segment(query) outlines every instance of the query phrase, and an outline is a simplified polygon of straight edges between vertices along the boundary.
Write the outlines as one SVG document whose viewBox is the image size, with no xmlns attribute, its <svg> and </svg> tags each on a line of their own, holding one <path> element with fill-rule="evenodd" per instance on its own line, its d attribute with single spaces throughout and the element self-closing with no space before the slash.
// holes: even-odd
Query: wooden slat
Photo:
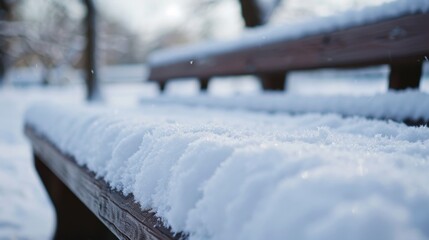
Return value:
<svg viewBox="0 0 429 240">
<path fill-rule="evenodd" d="M 155 217 L 154 213 L 147 211 L 142 211 L 136 202 L 132 194 L 125 197 L 119 192 L 111 189 L 106 182 L 100 179 L 96 179 L 95 174 L 91 172 L 85 167 L 80 166 L 74 161 L 72 157 L 63 155 L 58 148 L 53 145 L 42 136 L 36 133 L 30 126 L 25 126 L 25 132 L 31 141 L 35 153 L 48 168 L 78 197 L 107 227 L 111 231 L 120 239 L 180 239 L 180 234 L 175 236 L 167 229 L 163 227 L 161 222 Z"/>
<path fill-rule="evenodd" d="M 238 48 L 225 53 L 215 53 L 201 57 L 189 57 L 192 59 L 183 59 L 179 61 L 151 66 L 149 80 L 154 80 L 160 82 L 175 78 L 184 78 L 189 77 L 206 78 L 214 76 L 242 75 L 247 74 L 281 72 L 293 70 L 301 70 L 323 68 L 347 68 L 407 62 L 424 61 L 425 57 L 429 55 L 429 14 L 416 14 L 350 28 L 329 33 L 324 33 L 293 40 L 287 40 L 246 48 Z"/>
</svg>

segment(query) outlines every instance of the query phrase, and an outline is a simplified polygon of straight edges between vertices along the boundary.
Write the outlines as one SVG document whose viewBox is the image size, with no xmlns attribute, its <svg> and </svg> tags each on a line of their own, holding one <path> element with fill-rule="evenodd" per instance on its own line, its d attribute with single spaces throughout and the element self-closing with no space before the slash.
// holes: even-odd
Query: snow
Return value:
<svg viewBox="0 0 429 240">
<path fill-rule="evenodd" d="M 31 148 L 22 133 L 23 117 L 26 108 L 31 102 L 48 98 L 58 99 L 64 96 L 64 91 L 58 89 L 46 91 L 33 89 L 25 89 L 1 88 L 0 93 L 0 196 L 1 201 L 0 208 L 0 239 L 47 239 L 51 238 L 55 225 L 55 214 L 46 193 L 43 188 L 41 182 L 37 176 L 32 161 L 32 155 Z"/>
<path fill-rule="evenodd" d="M 26 84 L 26 88 L 15 88 L 14 75 L 24 82 L 37 77 L 34 69 L 27 71 L 11 72 L 11 80 L 0 91 L 0 228 L 0 239 L 50 239 L 56 222 L 53 209 L 34 170 L 30 147 L 22 133 L 24 108 L 36 101 L 45 101 L 50 103 L 37 105 L 31 111 L 37 119 L 50 119 L 57 115 L 59 122 L 52 125 L 63 143 L 62 148 L 70 150 L 74 156 L 92 156 L 79 162 L 89 166 L 114 187 L 126 193 L 134 193 L 141 206 L 153 208 L 173 230 L 190 232 L 193 239 L 248 238 L 245 234 L 254 234 L 254 239 L 269 231 L 273 239 L 283 235 L 305 239 L 315 235 L 325 237 L 383 238 L 382 234 L 394 234 L 383 239 L 411 239 L 415 235 L 415 239 L 428 239 L 427 200 L 427 153 L 429 136 L 426 128 L 410 128 L 397 123 L 365 120 L 361 118 L 344 118 L 336 114 L 323 114 L 317 113 L 295 116 L 289 115 L 286 110 L 252 112 L 242 103 L 230 108 L 206 105 L 188 106 L 185 98 L 207 101 L 223 96 L 225 102 L 254 97 L 263 101 L 270 98 L 283 100 L 288 95 L 261 95 L 258 81 L 249 77 L 214 80 L 210 85 L 207 98 L 196 95 L 196 82 L 191 81 L 168 84 L 164 100 L 176 101 L 174 105 L 160 104 L 156 84 L 144 83 L 107 85 L 103 87 L 106 103 L 104 107 L 86 107 L 79 105 L 85 96 L 80 85 L 41 88 Z M 386 68 L 357 71 L 316 71 L 308 73 L 292 73 L 288 83 L 288 92 L 305 100 L 320 97 L 333 98 L 340 93 L 353 95 L 358 102 L 376 94 L 377 98 L 386 97 Z M 408 92 L 410 98 L 422 96 L 425 100 L 429 87 L 426 76 L 421 85 L 422 93 Z M 137 68 L 119 67 L 116 71 L 127 71 L 126 77 L 141 74 Z M 81 147 L 80 136 L 88 140 L 88 146 Z M 61 128 L 70 133 L 60 137 Z M 67 126 L 68 117 L 77 119 Z M 102 137 L 96 140 L 92 134 L 98 134 Z M 82 111 L 82 120 L 76 111 Z"/>
<path fill-rule="evenodd" d="M 56 218 L 54 210 L 40 181 L 34 168 L 31 148 L 23 133 L 23 116 L 28 105 L 38 101 L 47 101 L 61 103 L 80 103 L 84 98 L 83 87 L 78 85 L 64 87 L 38 87 L 33 84 L 38 76 L 33 69 L 16 69 L 11 72 L 6 86 L 0 87 L 0 204 L 0 239 L 51 239 L 54 231 Z M 140 84 L 117 85 L 105 86 L 104 91 L 108 105 L 119 106 L 136 104 L 140 94 L 150 95 L 154 93 L 154 88 Z M 19 85 L 27 88 L 14 88 Z"/>
<path fill-rule="evenodd" d="M 104 107 L 40 103 L 31 106 L 26 114 L 26 122 L 57 145 L 65 153 L 75 157 L 78 163 L 86 166 L 108 182 L 110 186 L 127 194 L 132 193 L 143 208 L 153 209 L 174 231 L 186 231 L 192 239 L 338 239 L 429 239 L 429 189 L 428 185 L 429 129 L 425 127 L 409 127 L 398 123 L 363 119 L 358 117 L 344 118 L 335 114 L 306 114 L 295 116 L 282 113 L 270 114 L 240 110 L 208 109 L 201 107 L 161 105 L 146 102 L 139 107 L 115 109 Z"/>
<path fill-rule="evenodd" d="M 192 96 L 164 96 L 147 98 L 143 98 L 142 102 L 146 103 L 171 105 L 178 104 L 193 106 L 201 106 L 215 108 L 238 109 L 245 109 L 253 111 L 276 112 L 285 112 L 294 114 L 311 113 L 336 113 L 345 116 L 358 116 L 382 119 L 390 119 L 398 121 L 411 120 L 429 120 L 429 94 L 416 90 L 407 90 L 405 91 L 392 91 L 370 95 L 351 96 L 347 95 L 312 95 L 276 93 L 264 94 L 241 95 L 226 97 L 198 95 Z"/>
<path fill-rule="evenodd" d="M 379 5 L 356 10 L 351 10 L 331 16 L 324 16 L 316 17 L 304 22 L 296 23 L 287 23 L 277 26 L 268 26 L 246 31 L 243 36 L 235 40 L 211 42 L 188 46 L 180 47 L 158 51 L 149 56 L 148 61 L 150 65 L 155 66 L 180 61 L 190 61 L 210 55 L 229 51 L 235 49 L 239 49 L 257 46 L 268 43 L 295 39 L 314 34 L 333 31 L 389 19 L 408 14 L 429 13 L 429 0 L 397 0 Z"/>
<path fill-rule="evenodd" d="M 266 23 L 269 21 L 274 11 L 279 3 L 279 1 L 275 0 L 257 0 L 256 3 L 258 6 L 260 12 L 261 10 L 261 14 L 263 22 Z"/>
<path fill-rule="evenodd" d="M 306 85 L 292 79 L 289 94 L 275 94 L 261 95 L 257 80 L 249 81 L 249 77 L 222 82 L 212 82 L 207 96 L 187 96 L 167 95 L 159 98 L 155 84 L 116 85 L 106 89 L 106 106 L 85 106 L 81 102 L 84 96 L 78 85 L 66 88 L 54 87 L 43 89 L 34 86 L 42 78 L 43 70 L 36 65 L 31 69 L 13 70 L 7 77 L 7 86 L 0 90 L 0 239 L 51 239 L 55 226 L 55 213 L 33 166 L 31 148 L 22 133 L 24 110 L 32 104 L 26 115 L 26 121 L 58 146 L 63 151 L 107 181 L 111 187 L 128 194 L 133 193 L 142 208 L 153 209 L 162 220 L 176 232 L 185 231 L 193 239 L 348 239 L 429 239 L 429 189 L 428 185 L 429 129 L 424 127 L 410 127 L 390 121 L 367 120 L 358 116 L 403 120 L 408 118 L 429 120 L 428 81 L 422 81 L 423 91 L 385 92 L 385 82 L 364 77 L 364 81 L 356 81 L 356 71 L 351 81 L 340 81 L 319 82 L 321 76 L 318 71 Z M 408 14 L 428 13 L 429 0 L 398 0 L 381 6 L 347 12 L 334 16 L 317 18 L 308 22 L 259 29 L 244 34 L 243 38 L 225 43 L 212 43 L 191 48 L 183 48 L 152 55 L 150 63 L 154 65 L 178 59 L 192 61 L 197 57 L 238 47 L 248 47 L 265 42 L 297 38 L 311 34 L 336 30 Z M 140 65 L 103 68 L 100 75 L 103 82 L 137 82 L 146 77 L 146 70 Z M 65 84 L 80 77 L 80 73 L 68 68 L 55 70 L 52 75 L 57 84 Z M 197 85 L 178 83 L 179 88 L 168 86 L 168 92 L 192 93 Z M 225 96 L 248 91 L 253 95 Z M 137 102 L 137 96 L 144 96 L 137 107 L 129 108 Z M 14 89 L 10 85 L 32 87 L 27 89 Z M 338 95 L 339 86 L 344 90 L 343 95 Z"/>
</svg>

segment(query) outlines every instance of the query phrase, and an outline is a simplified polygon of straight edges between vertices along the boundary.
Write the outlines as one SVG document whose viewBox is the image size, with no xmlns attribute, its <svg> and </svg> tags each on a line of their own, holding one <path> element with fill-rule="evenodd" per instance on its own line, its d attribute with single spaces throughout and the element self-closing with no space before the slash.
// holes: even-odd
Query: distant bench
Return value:
<svg viewBox="0 0 429 240">
<path fill-rule="evenodd" d="M 85 167 L 79 166 L 71 156 L 63 155 L 54 143 L 37 133 L 32 127 L 27 125 L 24 131 L 30 140 L 34 153 L 35 166 L 55 207 L 57 215 L 57 227 L 54 239 L 174 239 L 181 239 L 181 234 L 175 235 L 163 226 L 160 220 L 151 211 L 142 211 L 132 195 L 125 196 L 121 193 L 111 189 L 104 180 L 96 178 L 95 174 L 91 172 Z"/>
<path fill-rule="evenodd" d="M 215 46 L 213 44 L 201 45 L 196 49 L 182 49 L 182 54 L 176 54 L 175 50 L 165 51 L 161 54 L 155 52 L 153 56 L 156 61 L 149 61 L 149 81 L 156 82 L 162 92 L 167 82 L 185 78 L 195 78 L 199 80 L 201 90 L 206 90 L 211 78 L 217 76 L 257 75 L 261 80 L 263 90 L 284 90 L 286 76 L 288 72 L 296 70 L 306 70 L 324 68 L 355 68 L 386 64 L 390 66 L 389 81 L 389 89 L 399 90 L 409 88 L 418 88 L 422 72 L 422 66 L 429 56 L 429 13 L 423 13 L 419 14 L 405 15 L 367 24 L 345 28 L 335 31 L 314 34 L 299 38 L 274 39 L 270 41 L 257 41 L 252 44 L 246 44 L 240 45 L 240 41 L 232 43 L 219 44 Z M 156 57 L 162 54 L 162 58 Z"/>
</svg>

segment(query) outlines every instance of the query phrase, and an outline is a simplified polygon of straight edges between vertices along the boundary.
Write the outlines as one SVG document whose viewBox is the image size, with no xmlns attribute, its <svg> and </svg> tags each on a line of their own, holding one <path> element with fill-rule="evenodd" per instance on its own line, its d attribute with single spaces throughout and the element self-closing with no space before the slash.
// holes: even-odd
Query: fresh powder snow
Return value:
<svg viewBox="0 0 429 240">
<path fill-rule="evenodd" d="M 343 95 L 308 95 L 289 93 L 252 94 L 231 96 L 227 97 L 199 95 L 189 96 L 176 96 L 172 95 L 168 96 L 150 97 L 142 98 L 142 103 L 152 103 L 173 105 L 178 104 L 182 104 L 192 106 L 201 106 L 214 108 L 237 109 L 245 109 L 253 111 L 278 112 L 284 112 L 296 114 L 307 113 L 336 113 L 345 116 L 359 116 L 382 119 L 390 119 L 399 121 L 410 120 L 417 121 L 422 120 L 428 123 L 429 119 L 429 94 L 415 90 L 408 90 L 404 91 L 390 91 L 386 93 L 380 93 L 372 95 L 361 95 L 357 96 Z"/>
<path fill-rule="evenodd" d="M 47 239 L 51 238 L 55 227 L 55 212 L 39 179 L 33 165 L 31 148 L 26 140 L 22 130 L 23 122 L 23 116 L 26 108 L 31 102 L 49 98 L 56 99 L 60 99 L 65 97 L 65 90 L 55 89 L 44 90 L 39 88 L 25 89 L 16 89 L 4 87 L 0 89 L 0 198 L 0 239 Z"/>
<path fill-rule="evenodd" d="M 403 124 L 359 118 L 344 118 L 335 114 L 307 114 L 296 116 L 280 113 L 274 114 L 258 113 L 239 110 L 206 109 L 202 107 L 172 106 L 145 103 L 136 108 L 115 109 L 94 106 L 64 105 L 41 103 L 33 105 L 26 113 L 26 123 L 35 128 L 38 133 L 48 138 L 64 153 L 73 156 L 80 165 L 85 166 L 107 181 L 111 187 L 127 194 L 132 193 L 143 209 L 152 209 L 169 226 L 176 232 L 182 231 L 189 234 L 190 239 L 286 239 L 429 239 L 429 174 L 429 129 L 425 127 L 408 127 Z"/>
<path fill-rule="evenodd" d="M 33 157 L 31 147 L 23 133 L 24 119 L 23 115 L 28 105 L 38 101 L 45 101 L 67 103 L 81 103 L 85 98 L 83 86 L 51 87 L 40 87 L 36 86 L 37 75 L 31 69 L 23 70 L 9 72 L 9 78 L 6 86 L 0 87 L 0 204 L 0 239 L 51 239 L 55 230 L 56 220 L 54 209 L 34 168 Z M 107 104 L 117 106 L 136 104 L 141 94 L 150 95 L 156 89 L 140 83 L 136 84 L 110 85 L 104 87 Z M 28 86 L 25 88 L 16 88 L 10 85 Z"/>
<path fill-rule="evenodd" d="M 370 90 L 369 83 L 372 79 L 344 83 L 345 94 L 356 93 L 356 86 L 360 84 L 359 96 L 302 96 L 295 93 L 304 90 L 320 93 L 324 89 L 338 95 L 338 86 L 345 82 L 334 80 L 332 85 L 320 82 L 321 76 L 318 71 L 306 85 L 294 80 L 287 95 L 277 94 L 227 97 L 203 96 L 184 97 L 172 96 L 157 97 L 156 85 L 116 86 L 107 89 L 106 107 L 76 105 L 84 98 L 81 90 L 52 88 L 11 89 L 6 87 L 0 90 L 0 230 L 0 239 L 49 239 L 55 228 L 55 215 L 34 170 L 30 146 L 22 134 L 22 115 L 27 105 L 36 100 L 54 101 L 68 104 L 36 104 L 27 111 L 26 121 L 59 147 L 63 152 L 74 156 L 80 165 L 86 166 L 108 182 L 110 186 L 126 194 L 132 193 L 143 208 L 153 209 L 162 220 L 175 231 L 188 233 L 192 239 L 347 239 L 429 239 L 429 190 L 427 186 L 429 131 L 426 127 L 415 128 L 392 122 L 369 120 L 359 117 L 343 118 L 343 116 L 358 116 L 390 118 L 397 120 L 409 118 L 428 120 L 427 93 L 411 91 L 400 93 L 382 93 L 387 85 L 378 79 Z M 428 13 L 429 0 L 397 0 L 382 6 L 347 12 L 335 16 L 318 18 L 313 21 L 259 29 L 245 33 L 242 39 L 225 43 L 214 43 L 162 52 L 151 56 L 151 64 L 155 65 L 179 59 L 192 60 L 210 53 L 274 41 L 296 38 L 392 18 L 406 14 Z M 249 82 L 249 76 L 242 81 L 233 80 L 220 83 L 222 95 L 227 91 L 260 92 L 257 80 Z M 121 67 L 101 74 L 103 81 L 114 82 L 119 78 L 137 81 L 142 78 L 139 68 L 127 69 Z M 24 69 L 12 77 L 15 84 L 26 86 L 41 77 Z M 129 95 L 153 96 L 140 101 L 141 106 L 133 109 L 115 109 L 107 107 L 112 105 L 128 106 L 137 102 Z M 423 81 L 421 89 L 428 93 L 428 81 Z M 180 88 L 166 90 L 190 92 L 188 88 Z M 287 113 L 314 113 L 295 116 Z M 361 96 L 360 92 L 369 92 L 372 96 Z M 214 81 L 209 92 L 218 84 Z"/>
</svg>

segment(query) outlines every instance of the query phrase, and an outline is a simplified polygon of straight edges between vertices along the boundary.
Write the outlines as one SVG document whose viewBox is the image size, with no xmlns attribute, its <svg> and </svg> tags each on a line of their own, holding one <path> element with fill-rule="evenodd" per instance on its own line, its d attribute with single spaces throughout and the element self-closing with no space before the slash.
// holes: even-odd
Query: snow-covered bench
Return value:
<svg viewBox="0 0 429 240">
<path fill-rule="evenodd" d="M 45 186 L 55 207 L 57 214 L 57 225 L 55 239 L 116 239 L 116 237 L 120 239 L 180 239 L 180 233 L 174 236 L 169 230 L 165 228 L 153 212 L 143 211 L 136 202 L 132 194 L 125 196 L 118 191 L 112 190 L 105 181 L 99 178 L 86 167 L 78 165 L 73 157 L 62 153 L 58 146 L 39 133 L 33 128 L 27 125 L 24 131 L 30 140 L 33 148 L 34 154 L 35 167 Z"/>
<path fill-rule="evenodd" d="M 389 88 L 398 90 L 408 88 L 418 88 L 421 76 L 423 62 L 428 61 L 429 51 L 429 3 L 424 0 L 409 1 L 399 0 L 381 6 L 369 8 L 354 12 L 349 12 L 332 17 L 315 19 L 307 23 L 260 29 L 249 33 L 234 41 L 210 43 L 174 49 L 162 50 L 151 55 L 148 63 L 150 70 L 149 80 L 158 83 L 161 91 L 165 88 L 167 81 L 188 78 L 194 78 L 199 79 L 201 90 L 207 89 L 209 81 L 212 77 L 255 74 L 260 77 L 264 90 L 284 90 L 286 74 L 291 71 L 324 68 L 354 68 L 385 64 L 390 65 Z"/>
<path fill-rule="evenodd" d="M 202 108 L 180 108 L 169 106 L 145 107 L 144 113 L 137 108 L 121 110 L 92 106 L 70 106 L 46 104 L 36 104 L 26 112 L 26 132 L 31 141 L 36 158 L 36 166 L 58 210 L 58 239 L 107 239 L 106 231 L 83 205 L 78 206 L 79 199 L 120 239 L 167 239 L 173 237 L 153 215 L 160 217 L 165 225 L 191 239 L 244 239 L 248 240 L 319 239 L 406 239 L 421 240 L 429 238 L 429 189 L 427 185 L 429 178 L 429 128 L 415 128 L 392 122 L 376 121 L 360 118 L 343 118 L 338 115 L 324 115 L 314 114 L 297 116 L 261 114 L 231 111 L 212 111 Z M 152 209 L 151 213 L 140 209 Z"/>
</svg>

